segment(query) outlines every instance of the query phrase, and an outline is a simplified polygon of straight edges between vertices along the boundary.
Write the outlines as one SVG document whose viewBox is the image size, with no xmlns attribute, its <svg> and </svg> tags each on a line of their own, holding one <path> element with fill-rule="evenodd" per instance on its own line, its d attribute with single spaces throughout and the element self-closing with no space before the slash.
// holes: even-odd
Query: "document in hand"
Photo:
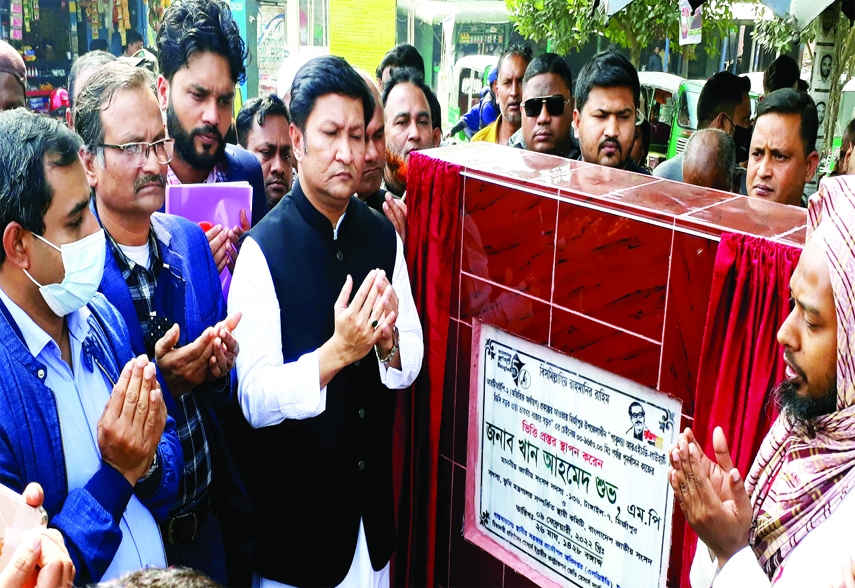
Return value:
<svg viewBox="0 0 855 588">
<path fill-rule="evenodd" d="M 247 182 L 225 182 L 218 183 L 167 185 L 166 191 L 165 213 L 183 217 L 200 224 L 205 231 L 218 224 L 227 229 L 233 229 L 240 226 L 240 210 L 245 210 L 247 218 L 252 218 L 252 186 Z M 220 275 L 220 279 L 224 296 L 227 298 L 231 276 L 227 267 Z"/>
</svg>

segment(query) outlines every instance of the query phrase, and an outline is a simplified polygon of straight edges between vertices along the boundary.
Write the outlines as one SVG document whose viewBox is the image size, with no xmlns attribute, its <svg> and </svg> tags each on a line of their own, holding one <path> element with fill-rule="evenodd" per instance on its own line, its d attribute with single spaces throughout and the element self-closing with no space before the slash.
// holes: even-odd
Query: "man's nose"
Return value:
<svg viewBox="0 0 855 588">
<path fill-rule="evenodd" d="M 540 113 L 537 118 L 537 124 L 547 124 L 551 121 L 551 117 L 548 111 L 546 100 L 542 102 Z"/>
</svg>

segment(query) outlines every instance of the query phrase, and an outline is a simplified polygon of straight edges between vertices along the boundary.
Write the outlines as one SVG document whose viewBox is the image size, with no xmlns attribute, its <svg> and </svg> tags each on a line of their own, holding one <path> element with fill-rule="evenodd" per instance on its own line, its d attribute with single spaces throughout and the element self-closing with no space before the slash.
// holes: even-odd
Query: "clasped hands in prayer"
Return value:
<svg viewBox="0 0 855 588">
<path fill-rule="evenodd" d="M 677 443 L 669 448 L 669 480 L 678 503 L 686 519 L 721 567 L 734 555 L 748 544 L 753 515 L 751 502 L 742 479 L 731 458 L 723 431 L 717 426 L 713 434 L 713 444 L 716 462 L 706 456 L 689 428 L 679 435 Z"/>
<path fill-rule="evenodd" d="M 362 359 L 376 346 L 378 354 L 387 358 L 395 345 L 395 331 L 398 314 L 398 298 L 387 278 L 384 270 L 376 269 L 369 272 L 354 296 L 352 301 L 348 302 L 353 289 L 353 279 L 349 274 L 334 305 L 335 327 L 334 335 L 320 348 L 320 383 L 323 388 L 341 369 Z M 389 365 L 400 370 L 400 355 L 396 354 Z"/>
</svg>

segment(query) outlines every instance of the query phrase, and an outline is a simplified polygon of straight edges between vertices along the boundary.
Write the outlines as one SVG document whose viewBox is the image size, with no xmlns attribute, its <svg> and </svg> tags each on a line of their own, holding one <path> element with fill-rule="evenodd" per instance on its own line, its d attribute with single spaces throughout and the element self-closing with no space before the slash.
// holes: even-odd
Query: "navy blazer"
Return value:
<svg viewBox="0 0 855 588">
<path fill-rule="evenodd" d="M 227 180 L 231 182 L 244 181 L 249 182 L 253 189 L 251 226 L 255 226 L 268 212 L 268 207 L 262 168 L 255 155 L 236 145 L 227 144 L 225 152 Z"/>
</svg>

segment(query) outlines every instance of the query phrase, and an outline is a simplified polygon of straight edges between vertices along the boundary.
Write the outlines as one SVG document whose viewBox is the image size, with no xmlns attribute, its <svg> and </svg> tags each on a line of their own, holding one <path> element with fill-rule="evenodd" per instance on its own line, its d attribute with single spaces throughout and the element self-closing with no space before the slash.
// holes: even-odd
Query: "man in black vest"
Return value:
<svg viewBox="0 0 855 588">
<path fill-rule="evenodd" d="M 354 196 L 361 178 L 365 156 L 365 131 L 375 109 L 372 95 L 359 75 L 341 57 L 325 56 L 311 60 L 298 71 L 291 89 L 291 139 L 300 170 L 293 190 L 244 238 L 229 297 L 229 311 L 244 313 L 235 335 L 242 348 L 238 359 L 239 397 L 243 413 L 254 429 L 245 463 L 250 494 L 267 521 L 258 530 L 254 556 L 255 586 L 266 588 L 284 586 L 389 586 L 389 562 L 395 540 L 391 469 L 394 390 L 409 387 L 419 372 L 423 354 L 422 332 L 411 294 L 402 243 L 389 220 Z"/>
</svg>

